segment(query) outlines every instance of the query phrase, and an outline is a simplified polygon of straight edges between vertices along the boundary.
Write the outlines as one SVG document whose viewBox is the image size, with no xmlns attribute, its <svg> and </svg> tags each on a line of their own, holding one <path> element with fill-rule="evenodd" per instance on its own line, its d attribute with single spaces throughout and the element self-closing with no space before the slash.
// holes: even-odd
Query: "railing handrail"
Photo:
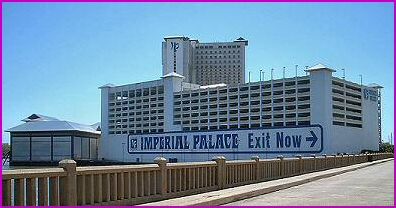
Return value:
<svg viewBox="0 0 396 208">
<path fill-rule="evenodd" d="M 226 164 L 235 165 L 242 164 L 240 165 L 245 164 L 252 164 L 256 162 L 253 160 L 234 160 L 232 161 L 226 161 Z"/>
<path fill-rule="evenodd" d="M 297 161 L 300 159 L 298 158 L 284 158 L 283 161 Z M 309 159 L 315 159 L 313 158 L 306 158 Z M 303 159 L 305 159 L 304 157 Z"/>
<path fill-rule="evenodd" d="M 281 161 L 279 159 L 275 158 L 271 159 L 259 159 L 259 162 L 265 163 L 277 161 Z"/>
<path fill-rule="evenodd" d="M 53 177 L 63 177 L 67 175 L 66 171 L 62 168 L 40 168 L 38 169 L 28 169 L 8 170 L 3 170 L 2 173 L 2 180 L 14 179 L 31 178 Z"/>
<path fill-rule="evenodd" d="M 184 168 L 189 167 L 193 168 L 199 166 L 216 166 L 217 164 L 216 162 L 212 161 L 209 161 L 205 162 L 188 162 L 172 163 L 167 163 L 167 167 L 169 168 L 176 167 L 180 167 Z"/>
<path fill-rule="evenodd" d="M 159 170 L 159 168 L 157 164 L 146 164 L 144 165 L 124 165 L 104 166 L 99 166 L 81 167 L 77 167 L 76 169 L 77 175 L 90 174 L 95 174 L 114 173 L 127 172 L 142 171 L 146 171 Z"/>
</svg>

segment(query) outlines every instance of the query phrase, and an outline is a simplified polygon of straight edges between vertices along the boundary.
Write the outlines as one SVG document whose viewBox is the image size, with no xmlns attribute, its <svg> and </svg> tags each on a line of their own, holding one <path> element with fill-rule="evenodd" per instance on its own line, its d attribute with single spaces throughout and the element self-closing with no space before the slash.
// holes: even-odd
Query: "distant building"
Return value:
<svg viewBox="0 0 396 208">
<path fill-rule="evenodd" d="M 248 44 L 248 41 L 241 37 L 231 42 L 223 42 L 201 43 L 197 40 L 182 36 L 172 36 L 168 37 L 165 37 L 162 46 L 162 54 L 163 76 L 172 72 L 185 76 L 185 82 L 202 85 L 209 85 L 222 83 L 229 84 L 245 83 L 245 48 Z"/>
<path fill-rule="evenodd" d="M 98 154 L 98 141 L 101 135 L 99 122 L 92 125 L 86 125 L 68 121 L 64 121 L 48 116 L 36 114 L 33 114 L 23 120 L 25 123 L 9 129 L 5 132 L 10 132 L 11 154 L 10 163 L 27 162 L 56 162 L 63 159 L 86 160 L 97 160 Z"/>
</svg>

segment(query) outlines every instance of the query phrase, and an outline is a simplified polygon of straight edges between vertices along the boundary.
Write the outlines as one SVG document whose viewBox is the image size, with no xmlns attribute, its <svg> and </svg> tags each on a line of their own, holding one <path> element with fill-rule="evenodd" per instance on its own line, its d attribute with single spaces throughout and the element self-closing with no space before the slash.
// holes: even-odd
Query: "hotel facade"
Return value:
<svg viewBox="0 0 396 208">
<path fill-rule="evenodd" d="M 101 87 L 101 137 L 99 145 L 99 159 L 117 161 L 152 162 L 155 157 L 162 156 L 174 161 L 203 161 L 220 154 L 230 159 L 247 159 L 254 155 L 270 158 L 278 155 L 313 154 L 358 153 L 363 150 L 377 150 L 380 139 L 380 85 L 365 86 L 332 76 L 335 70 L 321 64 L 315 65 L 305 70 L 307 75 L 275 79 L 263 80 L 256 82 L 244 82 L 246 40 L 239 38 L 235 42 L 202 44 L 188 38 L 179 36 L 164 38 L 163 47 L 163 76 L 157 80 L 119 86 L 108 84 Z M 228 65 L 219 64 L 221 54 L 228 54 L 232 64 Z M 256 133 L 264 135 L 261 137 L 252 137 Z M 207 53 L 217 58 L 207 58 Z M 311 142 L 304 146 L 301 142 Z M 208 46 L 217 47 L 216 51 Z M 213 62 L 205 65 L 208 60 Z M 275 135 L 270 137 L 270 131 Z M 308 133 L 297 133 L 304 131 Z"/>
</svg>

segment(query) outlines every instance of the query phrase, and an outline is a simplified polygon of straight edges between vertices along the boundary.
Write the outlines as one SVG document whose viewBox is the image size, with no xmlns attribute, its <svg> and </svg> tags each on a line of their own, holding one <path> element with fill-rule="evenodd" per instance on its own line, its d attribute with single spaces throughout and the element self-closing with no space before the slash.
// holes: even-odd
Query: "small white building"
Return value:
<svg viewBox="0 0 396 208">
<path fill-rule="evenodd" d="M 101 134 L 100 129 L 100 124 L 86 125 L 73 122 L 60 120 L 52 117 L 37 114 L 33 114 L 22 120 L 24 123 L 6 130 L 6 132 L 10 132 L 11 153 L 10 164 L 40 162 L 38 163 L 53 162 L 57 162 L 63 159 L 86 160 L 97 160 L 98 156 L 98 142 Z"/>
</svg>

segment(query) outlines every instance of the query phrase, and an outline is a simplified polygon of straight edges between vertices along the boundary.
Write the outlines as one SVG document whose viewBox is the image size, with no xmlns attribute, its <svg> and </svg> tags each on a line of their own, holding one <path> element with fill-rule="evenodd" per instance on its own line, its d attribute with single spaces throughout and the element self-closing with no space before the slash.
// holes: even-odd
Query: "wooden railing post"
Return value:
<svg viewBox="0 0 396 208">
<path fill-rule="evenodd" d="M 5 206 L 11 206 L 11 179 L 7 179 L 9 180 L 2 180 L 2 205 Z"/>
<path fill-rule="evenodd" d="M 166 158 L 162 157 L 156 157 L 154 160 L 155 163 L 157 163 L 161 170 L 160 169 L 160 174 L 156 176 L 160 179 L 156 180 L 161 183 L 158 184 L 160 188 L 160 193 L 163 197 L 166 195 L 167 191 L 167 163 Z"/>
<path fill-rule="evenodd" d="M 302 174 L 303 172 L 303 166 L 302 155 L 295 155 L 295 157 L 299 159 L 299 173 Z"/>
<path fill-rule="evenodd" d="M 226 183 L 227 179 L 226 166 L 226 158 L 223 156 L 216 156 L 212 158 L 212 161 L 216 161 L 217 165 L 218 173 L 217 172 L 217 177 L 219 189 L 221 189 L 225 188 Z"/>
<path fill-rule="evenodd" d="M 357 164 L 356 158 L 356 154 L 353 154 L 353 164 Z"/>
<path fill-rule="evenodd" d="M 77 201 L 76 174 L 76 163 L 74 160 L 66 159 L 59 162 L 59 167 L 63 168 L 66 172 L 67 176 L 63 178 L 59 178 L 61 183 L 59 184 L 60 190 L 60 201 L 61 205 L 64 205 L 73 206 L 77 205 Z"/>
<path fill-rule="evenodd" d="M 325 170 L 328 169 L 328 165 L 327 156 L 326 154 L 322 154 L 322 157 L 326 158 L 324 159 L 325 163 L 324 168 Z"/>
<path fill-rule="evenodd" d="M 283 155 L 279 155 L 276 157 L 280 160 L 279 163 L 280 163 L 279 168 L 279 177 L 282 178 L 284 174 L 284 165 L 283 161 L 284 159 Z"/>
<path fill-rule="evenodd" d="M 341 167 L 345 166 L 344 165 L 344 159 L 345 161 L 344 157 L 344 153 L 342 153 L 340 154 L 341 158 Z"/>
<path fill-rule="evenodd" d="M 351 157 L 349 153 L 346 153 L 346 155 L 348 158 L 347 166 L 351 164 Z"/>
<path fill-rule="evenodd" d="M 314 165 L 313 170 L 316 171 L 317 171 L 317 167 L 316 163 L 317 163 L 316 155 L 315 154 L 311 154 L 311 158 L 312 156 L 314 158 L 313 162 L 314 160 Z"/>
<path fill-rule="evenodd" d="M 336 154 L 332 154 L 333 158 L 334 162 L 333 160 L 333 166 L 334 164 L 333 168 L 336 168 Z"/>
<path fill-rule="evenodd" d="M 259 156 L 252 156 L 251 159 L 255 161 L 255 180 L 259 180 L 260 179 L 260 175 L 259 162 Z"/>
<path fill-rule="evenodd" d="M 372 162 L 373 160 L 373 155 L 366 153 L 367 160 L 368 162 Z"/>
</svg>

